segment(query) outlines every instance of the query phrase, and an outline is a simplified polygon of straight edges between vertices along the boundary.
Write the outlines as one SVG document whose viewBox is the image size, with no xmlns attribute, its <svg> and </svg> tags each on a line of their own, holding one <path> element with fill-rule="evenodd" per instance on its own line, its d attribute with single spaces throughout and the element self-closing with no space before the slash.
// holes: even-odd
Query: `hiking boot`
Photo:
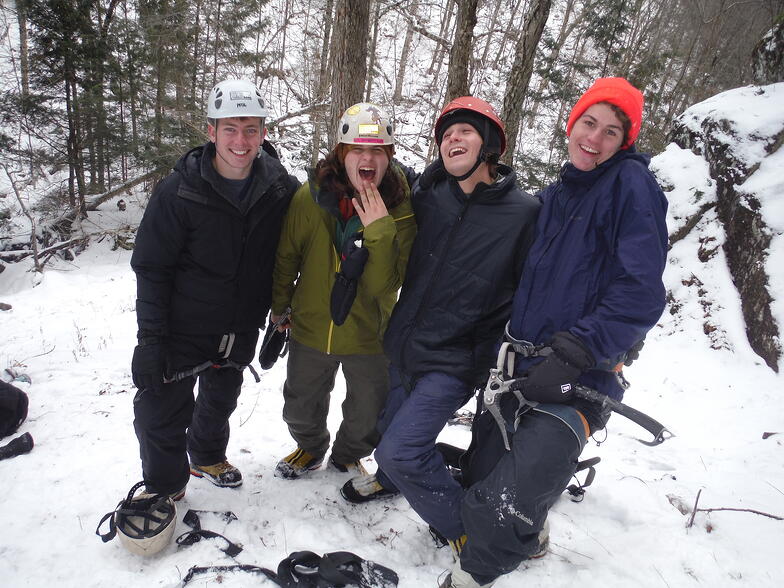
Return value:
<svg viewBox="0 0 784 588">
<path fill-rule="evenodd" d="M 298 447 L 296 450 L 278 462 L 276 466 L 274 476 L 286 479 L 296 479 L 310 471 L 318 469 L 323 464 L 323 457 L 316 457 Z"/>
<path fill-rule="evenodd" d="M 330 456 L 329 465 L 334 468 L 343 473 L 350 473 L 357 476 L 368 476 L 369 472 L 364 467 L 360 460 L 356 460 L 348 463 L 340 463 L 336 461 Z"/>
<path fill-rule="evenodd" d="M 181 500 L 185 496 L 187 485 L 180 490 L 175 492 L 169 493 L 169 497 L 176 502 Z M 152 491 L 145 487 L 145 491 L 138 494 L 137 497 L 150 497 L 160 493 Z"/>
<path fill-rule="evenodd" d="M 548 518 L 547 520 L 546 518 L 543 527 L 538 536 L 539 542 L 538 550 L 528 557 L 531 559 L 538 559 L 545 556 L 547 553 L 549 545 L 549 533 L 550 527 Z"/>
<path fill-rule="evenodd" d="M 478 584 L 469 573 L 461 569 L 459 560 L 438 588 L 490 588 L 494 585 L 495 581 L 492 581 L 486 584 Z"/>
<path fill-rule="evenodd" d="M 190 466 L 190 471 L 191 475 L 201 478 L 203 477 L 215 485 L 221 487 L 239 487 L 242 483 L 242 475 L 238 469 L 227 461 L 223 461 L 212 465 L 204 466 L 197 465 L 192 463 Z"/>
<path fill-rule="evenodd" d="M 453 539 L 447 539 L 448 544 L 452 550 L 454 560 L 459 561 L 461 554 L 467 540 L 467 537 L 464 533 L 460 538 L 452 540 Z"/>
<path fill-rule="evenodd" d="M 398 492 L 384 488 L 377 480 L 375 473 L 370 475 L 358 476 L 351 479 L 344 484 L 340 491 L 343 498 L 352 503 L 358 504 L 382 498 L 388 498 L 396 495 Z"/>
</svg>

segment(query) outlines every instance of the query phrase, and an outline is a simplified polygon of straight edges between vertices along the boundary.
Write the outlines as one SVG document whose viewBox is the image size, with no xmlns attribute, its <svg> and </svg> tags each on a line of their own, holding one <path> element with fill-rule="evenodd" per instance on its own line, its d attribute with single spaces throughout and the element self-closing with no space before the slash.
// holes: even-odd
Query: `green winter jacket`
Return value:
<svg viewBox="0 0 784 588">
<path fill-rule="evenodd" d="M 320 192 L 312 177 L 295 194 L 284 220 L 273 276 L 272 313 L 280 316 L 288 305 L 292 310 L 291 337 L 299 343 L 326 353 L 343 355 L 356 354 L 381 354 L 383 334 L 403 280 L 410 251 L 417 230 L 407 182 L 403 179 L 406 190 L 405 199 L 386 216 L 364 228 L 364 246 L 368 249 L 369 259 L 359 280 L 356 297 L 346 320 L 341 326 L 335 325 L 330 316 L 330 297 L 336 274 L 340 269 L 340 256 L 334 244 L 338 214 L 337 199 L 333 194 Z M 403 176 L 403 172 L 395 166 L 395 171 Z"/>
</svg>

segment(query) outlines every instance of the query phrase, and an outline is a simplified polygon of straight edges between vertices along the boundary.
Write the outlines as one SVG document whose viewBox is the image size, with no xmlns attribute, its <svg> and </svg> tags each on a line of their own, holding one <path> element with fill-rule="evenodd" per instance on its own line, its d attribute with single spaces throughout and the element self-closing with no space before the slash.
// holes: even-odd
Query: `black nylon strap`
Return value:
<svg viewBox="0 0 784 588">
<path fill-rule="evenodd" d="M 234 564 L 232 565 L 210 566 L 195 566 L 191 567 L 182 582 L 182 587 L 192 580 L 195 576 L 210 573 L 218 574 L 220 573 L 240 571 L 254 574 L 263 575 L 280 586 L 276 574 L 269 569 L 257 566 L 245 564 Z"/>
<path fill-rule="evenodd" d="M 202 529 L 198 513 L 206 513 L 215 514 L 222 518 L 227 523 L 233 520 L 238 520 L 235 514 L 230 511 L 200 511 L 189 509 L 183 519 L 184 523 L 194 530 L 181 534 L 175 542 L 180 546 L 189 546 L 198 542 L 203 538 L 219 538 L 224 540 L 228 545 L 224 548 L 220 549 L 230 557 L 234 557 L 243 551 L 243 547 L 239 544 L 234 543 L 221 534 L 211 531 Z"/>
</svg>

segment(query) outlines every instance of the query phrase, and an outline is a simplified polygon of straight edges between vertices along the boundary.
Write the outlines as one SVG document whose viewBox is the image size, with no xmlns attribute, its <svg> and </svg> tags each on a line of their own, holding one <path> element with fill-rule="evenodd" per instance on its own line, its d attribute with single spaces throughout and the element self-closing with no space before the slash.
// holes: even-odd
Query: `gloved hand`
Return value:
<svg viewBox="0 0 784 588">
<path fill-rule="evenodd" d="M 644 337 L 643 339 L 634 344 L 629 350 L 626 355 L 626 358 L 624 362 L 624 366 L 630 366 L 634 361 L 638 359 L 645 342 Z"/>
<path fill-rule="evenodd" d="M 595 362 L 592 353 L 585 346 L 579 338 L 566 331 L 562 331 L 554 334 L 548 346 L 552 349 L 551 353 L 542 361 L 531 368 L 528 372 L 528 376 L 523 385 L 522 392 L 525 398 L 530 401 L 545 403 L 560 403 L 567 402 L 573 398 L 575 385 L 578 377 L 587 369 L 593 366 Z"/>
<path fill-rule="evenodd" d="M 133 382 L 139 390 L 150 388 L 158 387 L 163 384 L 165 368 L 165 353 L 163 344 L 158 340 L 154 342 L 141 343 L 135 347 L 131 365 Z"/>
<path fill-rule="evenodd" d="M 330 298 L 330 311 L 333 322 L 339 326 L 344 323 L 350 311 L 357 293 L 358 282 L 369 257 L 368 249 L 362 246 L 360 241 L 358 246 L 355 240 L 359 241 L 359 236 L 355 234 L 347 243 L 343 252 L 340 272 L 336 274 Z"/>
</svg>

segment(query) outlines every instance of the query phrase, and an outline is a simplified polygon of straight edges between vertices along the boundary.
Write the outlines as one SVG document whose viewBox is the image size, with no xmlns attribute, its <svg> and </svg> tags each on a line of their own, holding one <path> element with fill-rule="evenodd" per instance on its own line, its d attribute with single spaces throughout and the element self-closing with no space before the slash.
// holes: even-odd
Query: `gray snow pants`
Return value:
<svg viewBox="0 0 784 588">
<path fill-rule="evenodd" d="M 343 420 L 337 432 L 332 450 L 332 458 L 336 463 L 347 464 L 371 454 L 378 443 L 379 437 L 376 426 L 379 413 L 385 404 L 389 389 L 388 362 L 384 354 L 363 354 L 345 355 L 327 354 L 292 340 L 289 345 L 289 355 L 287 367 L 287 379 L 284 385 L 284 398 L 283 419 L 287 423 L 290 433 L 300 448 L 317 457 L 323 456 L 329 448 L 330 438 L 327 421 L 331 393 L 333 389 L 338 368 L 342 368 L 346 383 L 346 396 L 342 406 Z"/>
</svg>

